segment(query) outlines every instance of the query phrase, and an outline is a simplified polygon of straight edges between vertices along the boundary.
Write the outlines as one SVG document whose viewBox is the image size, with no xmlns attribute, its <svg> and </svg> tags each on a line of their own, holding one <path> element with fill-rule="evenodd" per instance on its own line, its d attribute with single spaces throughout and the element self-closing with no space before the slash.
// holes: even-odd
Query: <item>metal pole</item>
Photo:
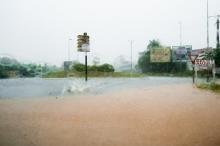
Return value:
<svg viewBox="0 0 220 146">
<path fill-rule="evenodd" d="M 85 80 L 87 83 L 88 77 L 86 76 L 88 76 L 87 63 L 87 52 L 85 52 Z"/>
<path fill-rule="evenodd" d="M 195 82 L 195 63 L 193 66 L 193 85 Z"/>
<path fill-rule="evenodd" d="M 219 19 L 220 15 L 218 15 L 217 18 L 217 47 L 216 45 L 217 48 L 215 49 L 220 49 L 219 35 L 219 23 L 220 23 Z"/>
<path fill-rule="evenodd" d="M 207 52 L 209 48 L 209 0 L 207 0 Z M 209 68 L 207 64 L 207 82 L 209 82 Z M 212 66 L 212 71 L 213 69 L 213 64 Z M 214 74 L 213 77 L 214 79 Z M 212 49 L 212 51 L 213 51 L 213 50 Z"/>
<path fill-rule="evenodd" d="M 180 39 L 180 46 L 182 46 L 182 22 L 180 20 L 179 25 L 180 29 L 179 27 L 180 31 L 179 29 L 180 32 L 180 37 L 179 35 Z"/>
<path fill-rule="evenodd" d="M 130 40 L 130 56 L 131 62 L 130 71 L 131 77 L 132 75 L 133 68 L 132 59 L 133 59 L 132 56 L 132 50 L 133 44 L 133 40 Z"/>
<path fill-rule="evenodd" d="M 68 61 L 70 61 L 70 41 L 71 39 L 69 37 L 68 42 Z"/>
<path fill-rule="evenodd" d="M 207 50 L 209 47 L 209 1 L 207 0 Z"/>
</svg>

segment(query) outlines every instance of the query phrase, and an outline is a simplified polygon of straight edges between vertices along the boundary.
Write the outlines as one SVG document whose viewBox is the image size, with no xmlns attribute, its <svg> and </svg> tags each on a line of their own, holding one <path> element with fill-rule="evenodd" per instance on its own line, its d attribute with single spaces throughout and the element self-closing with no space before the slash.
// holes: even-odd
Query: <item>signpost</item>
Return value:
<svg viewBox="0 0 220 146">
<path fill-rule="evenodd" d="M 193 67 L 193 85 L 195 82 L 195 60 L 197 59 L 198 55 L 194 55 L 190 53 L 188 53 L 188 55 L 192 63 Z"/>
<path fill-rule="evenodd" d="M 201 57 L 201 54 L 199 54 L 193 53 L 195 54 L 189 53 L 188 55 L 193 65 L 193 83 L 195 83 L 195 67 L 199 68 L 200 69 L 205 69 L 209 70 L 209 68 L 210 66 L 215 64 L 214 60 L 207 60 L 203 58 L 205 57 Z M 197 76 L 197 71 L 196 74 Z"/>
<path fill-rule="evenodd" d="M 90 52 L 90 49 L 89 44 L 90 46 L 89 37 L 87 34 L 87 33 L 82 34 L 84 35 L 79 35 L 77 36 L 78 40 L 77 38 L 78 46 L 77 44 L 78 52 L 85 52 L 85 80 L 87 83 L 88 78 L 88 74 L 87 63 L 87 52 Z"/>
</svg>

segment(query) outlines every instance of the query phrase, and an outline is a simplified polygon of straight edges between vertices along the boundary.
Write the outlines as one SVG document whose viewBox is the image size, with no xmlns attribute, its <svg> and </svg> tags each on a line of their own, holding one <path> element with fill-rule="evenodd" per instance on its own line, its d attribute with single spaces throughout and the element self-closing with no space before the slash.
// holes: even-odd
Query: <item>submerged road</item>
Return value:
<svg viewBox="0 0 220 146">
<path fill-rule="evenodd" d="M 118 91 L 97 95 L 86 95 L 60 98 L 56 99 L 51 97 L 42 99 L 0 99 L 0 145 L 3 146 L 148 146 L 220 146 L 220 95 L 208 91 L 200 90 L 187 83 L 182 84 L 162 85 L 150 87 L 140 87 L 127 90 L 125 89 Z"/>
</svg>

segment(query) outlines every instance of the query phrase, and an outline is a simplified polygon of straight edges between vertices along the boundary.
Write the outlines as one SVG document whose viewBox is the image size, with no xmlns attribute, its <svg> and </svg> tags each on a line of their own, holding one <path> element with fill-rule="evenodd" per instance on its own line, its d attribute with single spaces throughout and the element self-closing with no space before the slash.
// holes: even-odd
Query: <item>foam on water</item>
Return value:
<svg viewBox="0 0 220 146">
<path fill-rule="evenodd" d="M 65 95 L 66 93 L 73 94 L 78 94 L 82 93 L 89 92 L 91 87 L 88 83 L 84 82 L 83 82 L 80 80 L 73 80 L 75 81 L 68 82 L 66 86 L 65 84 L 62 90 L 62 95 Z"/>
</svg>

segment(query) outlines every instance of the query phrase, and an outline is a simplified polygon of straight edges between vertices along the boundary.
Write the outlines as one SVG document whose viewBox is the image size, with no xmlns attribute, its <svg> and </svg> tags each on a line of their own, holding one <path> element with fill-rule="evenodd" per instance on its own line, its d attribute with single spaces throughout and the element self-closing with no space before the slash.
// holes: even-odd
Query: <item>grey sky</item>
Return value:
<svg viewBox="0 0 220 146">
<path fill-rule="evenodd" d="M 0 54 L 10 54 L 19 60 L 23 61 L 40 62 L 46 62 L 60 65 L 63 60 L 67 60 L 68 46 L 68 38 L 72 38 L 71 45 L 71 59 L 77 59 L 76 44 L 76 36 L 86 31 L 91 37 L 91 52 L 89 55 L 90 62 L 93 56 L 97 56 L 101 58 L 101 62 L 105 62 L 112 63 L 115 58 L 120 55 L 130 56 L 130 45 L 128 40 L 134 40 L 133 51 L 136 60 L 139 52 L 145 50 L 148 42 L 152 39 L 157 38 L 165 45 L 179 45 L 179 22 L 182 21 L 183 39 L 183 44 L 192 44 L 194 49 L 206 47 L 206 0 L 117 0 L 30 0 L 0 0 Z M 209 0 L 210 6 L 210 15 L 215 15 L 220 14 L 220 0 Z M 215 37 L 216 33 L 215 19 L 210 19 L 210 40 L 211 46 L 215 46 L 216 41 Z M 80 60 L 83 61 L 83 54 L 79 53 Z"/>
</svg>

